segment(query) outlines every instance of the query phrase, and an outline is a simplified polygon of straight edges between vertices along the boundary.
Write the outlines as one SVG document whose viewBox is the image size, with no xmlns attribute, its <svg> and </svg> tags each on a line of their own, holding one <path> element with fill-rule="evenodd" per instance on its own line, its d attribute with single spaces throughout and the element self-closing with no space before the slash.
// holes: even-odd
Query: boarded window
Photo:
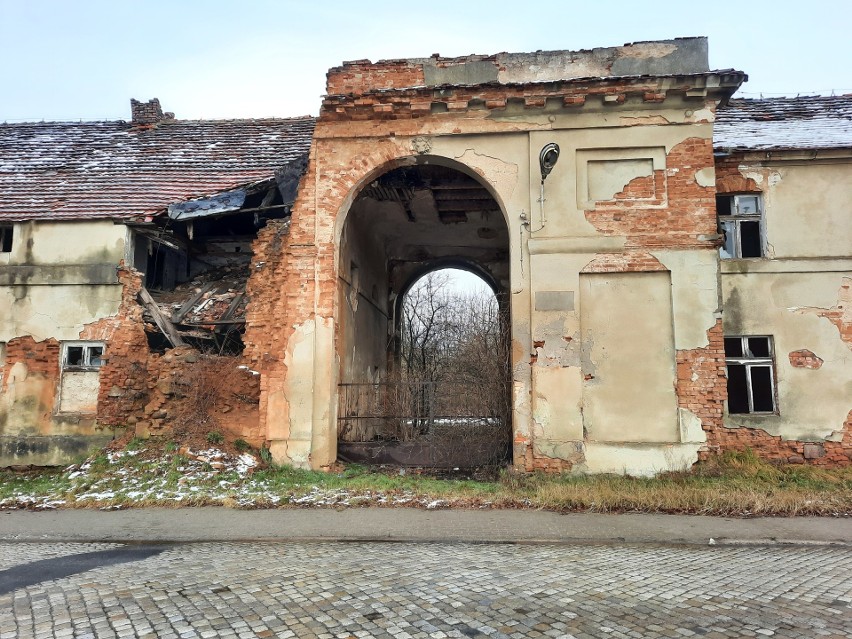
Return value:
<svg viewBox="0 0 852 639">
<path fill-rule="evenodd" d="M 728 401 L 728 413 L 733 414 L 762 413 L 776 413 L 774 366 L 772 342 L 771 336 L 731 336 L 724 338 L 727 371 Z"/>
</svg>

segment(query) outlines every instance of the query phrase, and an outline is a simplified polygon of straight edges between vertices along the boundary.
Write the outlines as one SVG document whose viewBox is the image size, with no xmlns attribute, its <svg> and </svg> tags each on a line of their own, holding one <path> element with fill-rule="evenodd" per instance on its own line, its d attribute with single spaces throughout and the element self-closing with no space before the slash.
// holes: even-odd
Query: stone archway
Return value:
<svg viewBox="0 0 852 639">
<path fill-rule="evenodd" d="M 500 205 L 485 186 L 467 171 L 420 157 L 415 164 L 390 168 L 365 184 L 348 209 L 339 242 L 336 352 L 339 365 L 338 438 L 344 455 L 362 460 L 417 465 L 473 466 L 507 459 L 511 438 L 509 365 L 502 367 L 499 390 L 504 396 L 495 404 L 506 408 L 498 417 L 491 408 L 465 403 L 451 397 L 479 398 L 495 389 L 462 389 L 445 373 L 431 373 L 427 379 L 416 376 L 401 361 L 399 322 L 402 299 L 412 283 L 428 272 L 453 265 L 476 273 L 489 283 L 498 301 L 499 348 L 494 351 L 496 359 L 509 352 L 509 232 Z M 500 441 L 487 451 L 470 445 L 476 428 Z M 452 454 L 454 449 L 480 450 L 467 458 Z M 459 444 L 464 432 L 469 436 L 464 445 Z M 379 457 L 369 458 L 378 450 Z"/>
</svg>

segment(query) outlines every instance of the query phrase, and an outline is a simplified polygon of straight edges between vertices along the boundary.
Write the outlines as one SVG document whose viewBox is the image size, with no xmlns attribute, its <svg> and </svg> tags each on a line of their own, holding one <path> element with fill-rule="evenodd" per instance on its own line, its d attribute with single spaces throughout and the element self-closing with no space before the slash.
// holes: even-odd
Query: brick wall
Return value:
<svg viewBox="0 0 852 639">
<path fill-rule="evenodd" d="M 722 321 L 717 319 L 716 324 L 707 331 L 708 346 L 692 349 L 678 350 L 676 356 L 676 368 L 677 372 L 676 393 L 679 407 L 688 409 L 700 418 L 702 427 L 708 435 L 708 443 L 711 449 L 715 446 L 714 435 L 722 426 L 724 403 L 727 397 L 727 389 Z"/>
<path fill-rule="evenodd" d="M 140 102 L 131 98 L 131 103 L 132 123 L 135 125 L 148 126 L 156 124 L 165 118 L 159 100 L 155 98 L 145 103 Z"/>
<path fill-rule="evenodd" d="M 6 346 L 5 366 L 0 366 L 0 377 L 3 381 L 4 390 L 8 387 L 9 373 L 14 365 L 19 361 L 27 366 L 27 375 L 35 375 L 50 379 L 58 380 L 60 368 L 60 343 L 54 339 L 48 339 L 41 341 L 35 341 L 30 335 L 9 340 Z"/>
<path fill-rule="evenodd" d="M 779 436 L 773 436 L 760 429 L 748 428 L 731 428 L 721 427 L 708 432 L 708 441 L 714 442 L 701 455 L 704 460 L 715 452 L 750 449 L 763 459 L 784 463 L 805 464 L 824 466 L 847 466 L 852 464 L 852 412 L 851 410 L 840 430 L 842 437 L 842 441 L 809 442 L 789 440 L 784 440 Z"/>
<path fill-rule="evenodd" d="M 655 256 L 639 251 L 627 253 L 599 254 L 587 265 L 583 268 L 582 273 L 640 272 L 668 271 L 668 270 Z"/>
<path fill-rule="evenodd" d="M 653 176 L 635 178 L 609 201 L 597 203 L 595 209 L 585 211 L 585 218 L 600 232 L 610 235 L 627 235 L 627 248 L 708 248 L 714 245 L 698 237 L 717 234 L 715 191 L 713 186 L 701 186 L 696 179 L 696 173 L 713 167 L 712 139 L 693 137 L 685 140 L 672 148 L 666 157 L 666 170 L 655 170 Z"/>
<path fill-rule="evenodd" d="M 144 403 L 147 382 L 149 350 L 142 319 L 142 307 L 136 302 L 136 297 L 142 286 L 140 273 L 122 264 L 117 271 L 118 278 L 122 286 L 122 297 L 118 313 L 114 316 L 104 318 L 86 326 L 80 335 L 80 340 L 105 341 L 105 362 L 100 371 L 100 382 L 97 413 L 99 424 L 118 427 L 126 425 L 129 417 L 140 410 Z"/>
<path fill-rule="evenodd" d="M 345 62 L 341 67 L 332 68 L 327 74 L 327 93 L 331 95 L 352 94 L 359 95 L 371 90 L 380 89 L 395 89 L 421 86 L 426 85 L 422 65 L 407 60 L 385 61 L 381 63 L 374 64 L 367 60 Z"/>
</svg>

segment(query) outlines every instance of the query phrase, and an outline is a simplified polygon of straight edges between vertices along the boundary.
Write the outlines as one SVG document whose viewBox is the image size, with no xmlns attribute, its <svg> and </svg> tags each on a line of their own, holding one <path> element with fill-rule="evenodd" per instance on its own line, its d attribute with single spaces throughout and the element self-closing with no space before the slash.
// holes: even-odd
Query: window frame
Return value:
<svg viewBox="0 0 852 639">
<path fill-rule="evenodd" d="M 727 409 L 728 415 L 779 415 L 777 392 L 774 339 L 772 335 L 725 335 L 724 339 L 726 343 L 725 353 L 726 379 L 730 380 L 729 367 L 733 365 L 745 367 L 746 391 L 749 411 L 745 412 L 731 412 L 729 402 Z M 754 409 L 754 391 L 752 377 L 752 368 L 769 368 L 769 373 L 770 390 L 769 397 L 772 404 L 772 410 L 767 411 Z M 748 339 L 767 339 L 768 355 L 764 356 L 755 356 L 750 349 Z M 727 340 L 740 339 L 741 356 L 728 355 L 727 348 Z"/>
<path fill-rule="evenodd" d="M 70 371 L 76 372 L 85 371 L 98 371 L 104 366 L 105 347 L 105 343 L 97 341 L 68 341 L 62 343 L 60 366 L 61 372 Z M 68 358 L 69 348 L 82 348 L 82 364 L 68 364 Z M 100 349 L 100 355 L 96 357 L 97 361 L 93 364 L 92 349 Z"/>
<path fill-rule="evenodd" d="M 716 198 L 717 206 L 717 222 L 719 233 L 727 239 L 729 232 L 732 236 L 732 246 L 733 252 L 729 252 L 726 247 L 729 242 L 725 241 L 719 249 L 721 259 L 761 259 L 766 257 L 765 227 L 764 218 L 764 203 L 762 193 L 756 192 L 749 193 L 729 193 L 717 194 Z M 758 223 L 759 256 L 742 256 L 742 233 L 741 228 L 744 223 Z M 740 200 L 755 199 L 757 211 L 753 213 L 740 213 Z M 728 200 L 729 214 L 720 214 L 720 200 Z M 728 223 L 731 227 L 730 232 L 724 223 Z"/>
</svg>

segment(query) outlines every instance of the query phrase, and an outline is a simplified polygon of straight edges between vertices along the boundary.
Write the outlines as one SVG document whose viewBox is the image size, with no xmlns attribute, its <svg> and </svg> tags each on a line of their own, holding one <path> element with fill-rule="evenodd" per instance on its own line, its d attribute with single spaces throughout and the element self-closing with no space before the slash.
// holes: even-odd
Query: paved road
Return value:
<svg viewBox="0 0 852 639">
<path fill-rule="evenodd" d="M 543 544 L 320 542 L 241 542 L 140 545 L 40 542 L 0 542 L 0 639 L 56 637 L 232 637 L 410 638 L 631 637 L 852 637 L 852 552 L 844 546 L 742 546 Z"/>
<path fill-rule="evenodd" d="M 71 510 L 42 513 L 0 512 L 0 639 L 63 637 L 325 637 L 329 638 L 558 637 L 852 637 L 852 519 L 735 519 L 654 515 L 559 515 L 544 512 L 384 509 L 240 511 L 218 508 L 146 509 L 115 512 Z"/>
<path fill-rule="evenodd" d="M 712 537 L 718 544 L 765 543 L 828 543 L 852 545 L 852 518 L 764 518 L 742 519 L 693 516 L 628 514 L 621 515 L 579 514 L 561 515 L 549 512 L 529 510 L 431 510 L 404 508 L 298 509 L 257 510 L 247 511 L 222 508 L 150 509 L 110 512 L 83 510 L 61 510 L 48 512 L 0 511 L 0 541 L 147 541 L 348 540 L 491 542 L 552 542 L 556 543 L 601 542 L 708 544 Z"/>
</svg>

